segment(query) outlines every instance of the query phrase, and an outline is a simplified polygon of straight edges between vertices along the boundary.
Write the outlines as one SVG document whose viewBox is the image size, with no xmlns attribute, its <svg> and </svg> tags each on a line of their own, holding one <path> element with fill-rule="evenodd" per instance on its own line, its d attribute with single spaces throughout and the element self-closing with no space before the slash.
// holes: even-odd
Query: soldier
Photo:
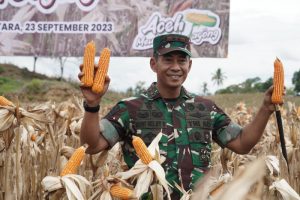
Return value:
<svg viewBox="0 0 300 200">
<path fill-rule="evenodd" d="M 166 160 L 162 165 L 166 172 L 166 179 L 171 185 L 175 182 L 183 187 L 186 191 L 192 188 L 196 181 L 200 180 L 210 167 L 211 144 L 212 139 L 223 148 L 228 148 L 237 153 L 242 154 L 247 154 L 259 140 L 274 109 L 271 101 L 272 87 L 267 90 L 262 104 L 252 122 L 243 128 L 235 123 L 212 101 L 188 92 L 182 85 L 187 77 L 192 65 L 189 37 L 182 35 L 169 34 L 156 37 L 153 41 L 153 56 L 150 60 L 151 69 L 157 76 L 157 80 L 143 93 L 138 97 L 120 100 L 104 118 L 100 120 L 98 114 L 100 102 L 108 87 L 110 79 L 106 76 L 105 91 L 101 94 L 94 94 L 90 88 L 81 87 L 84 98 L 84 106 L 85 112 L 80 132 L 81 143 L 89 143 L 88 153 L 93 154 L 111 147 L 117 142 L 121 141 L 125 161 L 130 169 L 137 159 L 131 144 L 132 135 L 139 135 L 148 146 L 159 132 L 163 133 L 160 144 L 161 155 L 165 156 Z M 173 188 L 172 199 L 180 199 L 180 192 Z M 78 76 L 81 78 L 82 72 Z"/>
</svg>

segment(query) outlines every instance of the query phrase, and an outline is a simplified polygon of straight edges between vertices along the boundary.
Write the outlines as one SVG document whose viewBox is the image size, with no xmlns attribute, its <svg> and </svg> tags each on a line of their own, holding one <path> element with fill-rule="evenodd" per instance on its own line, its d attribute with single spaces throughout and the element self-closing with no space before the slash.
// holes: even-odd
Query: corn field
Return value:
<svg viewBox="0 0 300 200">
<path fill-rule="evenodd" d="M 112 188 L 117 185 L 134 190 L 134 182 L 121 179 L 117 174 L 128 170 L 122 156 L 119 143 L 115 145 L 112 149 L 92 155 L 86 154 L 82 161 L 77 174 L 72 174 L 60 176 L 63 168 L 76 149 L 81 146 L 79 137 L 81 122 L 83 116 L 82 99 L 74 97 L 68 101 L 57 103 L 51 101 L 37 105 L 33 104 L 23 107 L 18 105 L 6 106 L 0 106 L 0 200 L 23 199 L 76 199 L 80 198 L 85 199 L 119 199 L 115 196 L 111 196 Z M 184 194 L 181 200 L 198 199 L 239 199 L 252 200 L 265 199 L 299 199 L 300 185 L 300 136 L 300 108 L 289 102 L 285 102 L 285 109 L 281 110 L 284 127 L 284 131 L 289 163 L 289 171 L 281 151 L 276 118 L 272 115 L 268 123 L 263 136 L 258 144 L 246 155 L 238 155 L 227 149 L 222 149 L 213 143 L 212 162 L 212 168 L 209 174 L 198 183 L 193 192 L 181 189 Z M 239 103 L 235 107 L 224 109 L 234 121 L 243 126 L 251 121 L 256 112 L 256 108 L 247 108 L 244 103 Z M 100 116 L 108 112 L 111 106 L 101 108 Z M 152 183 L 151 187 L 163 189 Z"/>
</svg>

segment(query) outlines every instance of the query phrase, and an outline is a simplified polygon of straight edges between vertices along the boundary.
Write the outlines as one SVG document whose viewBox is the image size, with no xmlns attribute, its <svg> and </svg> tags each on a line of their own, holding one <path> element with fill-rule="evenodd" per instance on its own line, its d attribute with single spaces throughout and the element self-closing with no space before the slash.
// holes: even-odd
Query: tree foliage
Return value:
<svg viewBox="0 0 300 200">
<path fill-rule="evenodd" d="M 261 80 L 259 77 L 255 77 L 253 78 L 249 78 L 247 79 L 243 82 L 239 84 L 234 84 L 222 89 L 216 91 L 216 94 L 233 93 L 247 93 L 262 92 L 266 91 L 272 84 L 273 82 L 273 78 L 270 78 L 265 81 L 266 82 L 261 82 Z"/>
<path fill-rule="evenodd" d="M 146 90 L 145 86 L 145 82 L 143 81 L 138 81 L 133 89 L 133 87 L 128 88 L 126 92 L 127 95 L 132 96 L 138 96 Z"/>
<path fill-rule="evenodd" d="M 294 88 L 294 92 L 299 93 L 300 93 L 300 68 L 299 71 L 297 71 L 293 74 L 292 83 L 295 87 Z"/>
<path fill-rule="evenodd" d="M 213 75 L 211 80 L 215 82 L 213 83 L 218 85 L 218 86 L 222 85 L 224 80 L 227 78 L 221 70 L 219 67 L 217 70 Z"/>
<path fill-rule="evenodd" d="M 203 85 L 201 86 L 202 90 L 202 94 L 205 95 L 207 95 L 209 93 L 208 86 L 207 82 L 203 82 Z"/>
</svg>

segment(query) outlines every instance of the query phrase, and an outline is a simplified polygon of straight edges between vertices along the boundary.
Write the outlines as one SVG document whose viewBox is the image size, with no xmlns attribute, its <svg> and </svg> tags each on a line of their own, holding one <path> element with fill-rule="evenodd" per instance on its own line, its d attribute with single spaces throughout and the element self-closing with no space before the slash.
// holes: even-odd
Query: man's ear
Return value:
<svg viewBox="0 0 300 200">
<path fill-rule="evenodd" d="M 150 64 L 152 71 L 156 73 L 157 71 L 157 60 L 153 57 L 151 57 L 150 62 Z"/>
<path fill-rule="evenodd" d="M 192 60 L 190 58 L 189 63 L 189 70 L 187 71 L 190 71 L 192 66 Z"/>
</svg>

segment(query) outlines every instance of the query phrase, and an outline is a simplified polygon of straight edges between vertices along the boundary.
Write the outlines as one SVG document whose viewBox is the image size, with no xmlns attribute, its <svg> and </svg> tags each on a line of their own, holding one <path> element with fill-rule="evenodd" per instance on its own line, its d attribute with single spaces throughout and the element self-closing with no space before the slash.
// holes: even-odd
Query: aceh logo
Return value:
<svg viewBox="0 0 300 200">
<path fill-rule="evenodd" d="M 138 34 L 135 38 L 132 45 L 132 49 L 137 50 L 144 50 L 152 48 L 152 41 L 155 36 L 170 33 L 175 33 L 185 35 L 191 37 L 191 42 L 195 45 L 200 45 L 204 42 L 207 42 L 211 44 L 215 44 L 218 43 L 221 37 L 220 21 L 220 17 L 214 13 L 208 10 L 190 9 L 180 12 L 176 13 L 173 17 L 162 17 L 160 13 L 156 12 L 152 14 L 146 24 L 139 29 Z"/>
</svg>

